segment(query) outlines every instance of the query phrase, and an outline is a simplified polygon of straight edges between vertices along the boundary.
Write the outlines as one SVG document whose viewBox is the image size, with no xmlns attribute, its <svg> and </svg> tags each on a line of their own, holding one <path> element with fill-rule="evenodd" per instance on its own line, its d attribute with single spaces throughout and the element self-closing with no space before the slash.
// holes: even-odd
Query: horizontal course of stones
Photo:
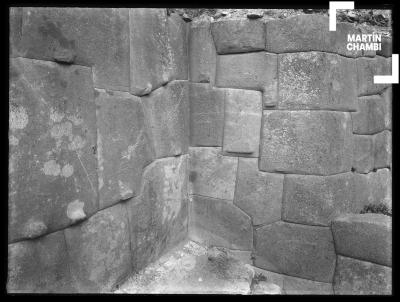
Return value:
<svg viewBox="0 0 400 302">
<path fill-rule="evenodd" d="M 365 33 L 367 29 L 340 22 L 335 33 L 328 30 L 328 17 L 304 15 L 280 20 L 267 21 L 236 19 L 212 22 L 204 21 L 192 24 L 189 37 L 190 163 L 190 182 L 189 237 L 193 240 L 244 252 L 251 252 L 254 265 L 262 270 L 287 281 L 286 292 L 338 294 L 347 293 L 391 294 L 391 256 L 387 234 L 391 232 L 391 221 L 379 222 L 382 215 L 369 217 L 358 214 L 367 204 L 385 202 L 391 209 L 391 86 L 373 84 L 373 75 L 391 74 L 390 52 L 351 52 L 346 49 L 347 33 Z M 342 234 L 331 229 L 343 225 L 338 222 L 348 213 L 356 216 L 347 224 L 348 230 Z M 363 224 L 372 226 L 362 235 L 357 233 Z M 373 241 L 356 247 L 357 240 Z M 383 251 L 378 251 L 384 245 Z"/>
<path fill-rule="evenodd" d="M 10 9 L 10 69 L 9 248 L 9 275 L 7 288 L 9 292 L 95 292 L 108 291 L 134 271 L 140 270 L 168 249 L 187 237 L 188 213 L 188 169 L 189 121 L 187 45 L 188 32 L 186 23 L 177 15 L 167 16 L 165 9 L 54 8 L 24 8 Z"/>
</svg>

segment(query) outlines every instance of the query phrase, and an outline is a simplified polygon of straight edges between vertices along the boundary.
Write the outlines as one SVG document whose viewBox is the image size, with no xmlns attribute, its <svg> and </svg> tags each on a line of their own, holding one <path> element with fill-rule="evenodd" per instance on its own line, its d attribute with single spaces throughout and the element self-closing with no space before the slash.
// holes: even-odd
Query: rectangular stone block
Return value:
<svg viewBox="0 0 400 302">
<path fill-rule="evenodd" d="M 191 206 L 189 232 L 189 238 L 194 241 L 206 244 L 208 246 L 222 246 L 230 249 L 251 250 L 253 245 L 253 234 L 250 217 L 234 205 L 226 201 L 207 197 L 193 195 L 193 200 Z"/>
<path fill-rule="evenodd" d="M 356 172 L 361 173 L 367 173 L 371 171 L 374 167 L 374 141 L 372 136 L 368 135 L 354 135 L 353 138 L 354 145 L 353 154 L 353 168 Z"/>
<path fill-rule="evenodd" d="M 358 97 L 358 108 L 357 112 L 352 113 L 353 129 L 353 133 L 360 134 L 374 134 L 384 130 L 385 128 L 385 119 L 387 115 L 387 107 L 384 100 L 381 96 L 377 95 L 371 96 Z"/>
<path fill-rule="evenodd" d="M 260 161 L 259 166 L 261 171 L 272 172 L 324 175 L 335 174 L 350 171 L 351 165 L 353 148 L 351 128 L 351 120 L 350 113 L 321 111 L 290 111 L 273 110 L 269 111 L 264 111 L 262 136 L 260 150 Z"/>
<path fill-rule="evenodd" d="M 385 88 L 390 86 L 390 84 L 374 84 L 374 75 L 392 75 L 392 68 L 391 58 L 386 58 L 379 56 L 374 57 L 376 58 L 360 58 L 356 59 L 357 66 L 358 72 L 358 95 L 361 96 L 376 94 L 382 92 Z"/>
<path fill-rule="evenodd" d="M 188 80 L 188 33 L 190 28 L 188 23 L 185 22 L 180 16 L 174 13 L 167 18 L 169 48 L 171 48 L 172 60 L 172 72 L 171 78 L 174 80 Z"/>
<path fill-rule="evenodd" d="M 391 268 L 367 262 L 345 257 L 339 256 L 333 284 L 335 295 L 392 295 L 392 270 Z"/>
<path fill-rule="evenodd" d="M 392 218 L 382 214 L 376 214 L 368 213 L 366 214 L 349 214 L 343 215 L 332 221 L 332 231 L 335 244 L 336 252 L 341 255 L 392 267 Z"/>
<path fill-rule="evenodd" d="M 257 225 L 276 222 L 281 219 L 282 198 L 284 175 L 268 173 L 262 172 L 258 170 L 258 159 L 254 158 L 239 158 L 238 169 L 238 176 L 234 199 L 234 204 L 240 208 L 252 218 L 253 225 Z"/>
<path fill-rule="evenodd" d="M 203 147 L 189 148 L 190 162 L 190 180 L 193 194 L 228 200 L 233 202 L 238 162 L 238 159 L 234 157 L 222 156 L 220 148 Z"/>
<path fill-rule="evenodd" d="M 377 134 L 373 136 L 374 144 L 374 167 L 375 169 L 386 168 L 391 168 L 392 164 L 392 135 L 391 131 L 386 130 Z"/>
<path fill-rule="evenodd" d="M 238 54 L 228 55 L 218 55 L 217 60 L 216 81 L 215 85 L 218 87 L 237 88 L 242 89 L 257 90 L 263 93 L 263 107 L 276 106 L 278 95 L 277 55 L 263 52 L 257 52 L 255 53 Z"/>
<path fill-rule="evenodd" d="M 213 88 L 210 84 L 194 83 L 189 83 L 190 117 L 191 126 L 190 128 L 191 146 L 222 146 L 224 123 L 224 108 L 226 91 L 223 89 Z"/>
<path fill-rule="evenodd" d="M 22 33 L 22 12 L 23 8 L 21 7 L 10 7 L 9 10 L 9 51 L 10 57 L 16 57 L 20 56 L 20 52 Z"/>
<path fill-rule="evenodd" d="M 154 155 L 149 142 L 142 105 L 139 98 L 125 92 L 95 90 L 97 110 L 96 110 L 98 131 L 97 140 L 97 154 L 99 167 L 98 171 L 99 181 L 99 206 L 102 208 L 109 206 L 121 200 L 125 200 L 138 195 L 140 187 L 142 172 L 143 168 L 153 160 Z"/>
<path fill-rule="evenodd" d="M 295 110 L 302 109 L 321 109 L 341 111 L 355 111 L 357 107 L 357 79 L 355 75 L 357 71 L 357 67 L 354 59 L 344 57 L 334 54 L 313 51 L 311 52 L 306 52 L 283 54 L 278 54 L 279 68 L 278 72 L 279 82 L 279 95 L 278 108 Z"/>
<path fill-rule="evenodd" d="M 132 263 L 130 245 L 128 217 L 126 212 L 121 204 L 116 205 L 100 211 L 84 222 L 75 226 L 65 229 L 65 235 L 69 257 L 69 266 L 77 287 L 77 292 L 84 293 L 93 293 L 108 292 L 113 289 L 116 284 L 126 278 L 131 271 Z"/>
<path fill-rule="evenodd" d="M 75 65 L 65 66 L 50 62 L 18 58 L 10 61 L 9 113 L 9 241 L 13 241 L 25 238 L 33 238 L 65 227 L 93 214 L 98 209 L 97 192 L 96 123 L 96 110 L 93 97 L 92 74 L 90 68 Z"/>
<path fill-rule="evenodd" d="M 325 282 L 332 282 L 335 267 L 336 257 L 333 241 L 332 234 L 328 227 L 317 227 L 286 223 L 280 221 L 255 229 L 255 266 L 275 272 L 316 281 Z"/>
<path fill-rule="evenodd" d="M 22 39 L 22 45 L 21 56 L 34 59 L 57 61 L 63 63 L 84 65 L 93 67 L 93 80 L 95 87 L 99 88 L 129 91 L 129 33 L 128 10 L 121 8 L 23 8 Z"/>
<path fill-rule="evenodd" d="M 154 147 L 156 158 L 179 155 L 187 153 L 189 142 L 189 101 L 188 96 L 189 90 L 187 81 L 172 81 L 165 86 L 161 87 L 150 94 L 142 97 L 142 102 L 145 114 L 145 118 L 148 124 L 151 142 Z"/>
<path fill-rule="evenodd" d="M 215 79 L 216 51 L 210 27 L 210 20 L 195 23 L 191 25 L 189 39 L 189 78 L 191 82 L 207 83 L 214 84 Z"/>
<path fill-rule="evenodd" d="M 265 46 L 265 23 L 259 20 L 241 19 L 230 19 L 228 20 L 222 20 L 211 23 L 211 30 L 216 48 L 218 54 L 248 52 L 260 50 L 263 50 Z"/>
<path fill-rule="evenodd" d="M 319 282 L 305 279 L 288 276 L 284 276 L 284 290 L 285 294 L 290 295 L 333 295 L 333 288 L 332 283 Z"/>
<path fill-rule="evenodd" d="M 225 118 L 223 144 L 223 149 L 224 153 L 237 153 L 244 154 L 251 157 L 258 157 L 259 153 L 259 146 L 262 111 L 262 98 L 261 93 L 257 91 L 253 91 L 237 89 L 226 89 L 225 108 Z"/>
</svg>

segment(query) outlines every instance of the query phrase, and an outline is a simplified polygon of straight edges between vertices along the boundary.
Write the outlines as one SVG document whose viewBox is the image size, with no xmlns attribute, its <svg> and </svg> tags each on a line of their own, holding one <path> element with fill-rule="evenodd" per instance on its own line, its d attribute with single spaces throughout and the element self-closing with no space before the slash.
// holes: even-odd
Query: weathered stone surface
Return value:
<svg viewBox="0 0 400 302">
<path fill-rule="evenodd" d="M 81 205 L 85 215 L 89 216 L 97 210 L 97 161 L 95 153 L 96 139 L 96 125 L 95 104 L 93 98 L 92 75 L 90 69 L 82 66 L 71 66 L 65 67 L 52 62 L 17 58 L 10 61 L 9 143 L 9 241 L 25 238 L 32 238 L 67 226 L 75 222 L 76 217 L 69 216 L 68 208 L 72 202 Z"/>
<path fill-rule="evenodd" d="M 190 114 L 190 119 L 191 125 L 190 130 L 191 142 L 191 146 L 222 146 L 224 122 L 224 111 L 225 89 L 213 88 L 210 84 L 190 83 L 189 86 Z"/>
<path fill-rule="evenodd" d="M 144 109 L 146 121 L 148 122 L 151 142 L 154 147 L 156 158 L 179 155 L 187 153 L 189 142 L 189 116 L 188 81 L 173 81 L 158 89 L 147 96 L 142 96 L 142 101 Z"/>
<path fill-rule="evenodd" d="M 188 80 L 188 40 L 189 24 L 184 21 L 179 15 L 174 13 L 169 16 L 167 21 L 169 45 L 171 49 L 172 59 L 172 72 L 171 78 L 175 80 Z"/>
<path fill-rule="evenodd" d="M 242 262 L 242 263 L 251 265 L 253 264 L 252 255 L 252 251 L 248 251 L 236 250 L 228 249 L 227 251 L 227 255 Z"/>
<path fill-rule="evenodd" d="M 386 58 L 379 56 L 374 57 L 376 58 L 360 58 L 356 59 L 358 72 L 358 95 L 361 96 L 370 95 L 374 94 L 379 93 L 385 89 L 385 88 L 390 86 L 390 84 L 374 84 L 374 75 L 392 75 L 391 64 L 391 58 Z"/>
<path fill-rule="evenodd" d="M 261 269 L 257 267 L 254 266 L 252 267 L 255 272 L 255 276 L 261 275 L 265 277 L 266 277 L 267 281 L 271 282 L 277 285 L 283 289 L 284 287 L 284 281 L 285 275 L 269 271 Z"/>
<path fill-rule="evenodd" d="M 320 111 L 292 111 L 292 112 L 276 110 L 277 111 L 264 111 L 262 139 L 260 153 L 260 170 L 271 172 L 279 172 L 305 174 L 327 175 L 350 171 L 352 158 L 352 146 L 351 119 L 349 113 Z"/>
<path fill-rule="evenodd" d="M 392 41 L 392 37 L 382 36 L 381 50 L 376 51 L 376 54 L 380 56 L 387 57 L 392 57 L 392 47 L 393 42 Z"/>
<path fill-rule="evenodd" d="M 382 92 L 382 96 L 385 102 L 385 129 L 390 130 L 392 129 L 392 86 L 390 86 Z"/>
<path fill-rule="evenodd" d="M 69 260 L 63 230 L 32 240 L 23 241 L 8 245 L 8 278 L 7 289 L 8 293 L 69 293 L 76 292 L 68 264 Z"/>
<path fill-rule="evenodd" d="M 385 129 L 385 118 L 387 114 L 386 111 L 387 111 L 385 102 L 383 98 L 377 94 L 373 96 L 366 96 L 358 98 L 358 108 L 357 112 L 352 113 L 353 129 L 353 133 L 360 134 L 372 134 L 377 133 Z"/>
<path fill-rule="evenodd" d="M 371 262 L 387 266 L 392 266 L 392 218 L 382 214 L 375 214 L 370 213 L 366 214 L 349 214 L 343 215 L 332 221 L 332 231 L 335 244 L 336 252 L 341 255 Z"/>
<path fill-rule="evenodd" d="M 129 91 L 129 33 L 128 10 L 116 8 L 23 8 L 22 43 L 23 48 L 22 53 L 23 57 L 45 60 L 53 60 L 71 64 L 71 63 L 89 66 L 93 66 L 93 80 L 95 87 L 99 88 Z"/>
<path fill-rule="evenodd" d="M 215 78 L 216 50 L 210 28 L 210 21 L 203 21 L 205 22 L 200 22 L 191 26 L 189 38 L 189 78 L 191 82 L 209 83 L 214 84 Z"/>
<path fill-rule="evenodd" d="M 9 10 L 9 30 L 10 28 L 9 35 L 9 49 L 10 57 L 18 57 L 20 54 L 20 50 L 22 34 L 22 12 L 23 8 L 21 7 L 10 7 Z"/>
<path fill-rule="evenodd" d="M 278 74 L 279 78 L 279 94 L 278 109 L 322 109 L 342 111 L 356 111 L 357 89 L 357 79 L 354 75 L 357 71 L 355 60 L 350 58 L 345 58 L 339 55 L 313 51 L 311 52 L 282 54 L 278 54 L 279 68 Z"/>
<path fill-rule="evenodd" d="M 374 167 L 374 144 L 373 137 L 369 135 L 354 135 L 353 138 L 354 145 L 353 154 L 353 167 L 356 172 L 361 173 L 367 173 L 371 171 Z"/>
<path fill-rule="evenodd" d="M 275 272 L 317 281 L 326 282 L 332 282 L 335 266 L 336 255 L 335 254 L 332 235 L 330 229 L 326 227 L 321 227 L 307 226 L 282 222 L 277 222 L 258 228 L 255 232 L 255 266 Z"/>
<path fill-rule="evenodd" d="M 234 200 L 234 204 L 240 208 L 250 216 L 254 225 L 257 225 L 279 221 L 281 217 L 282 197 L 284 176 L 279 174 L 266 173 L 258 170 L 258 159 L 246 158 L 239 158 L 237 183 Z"/>
<path fill-rule="evenodd" d="M 238 158 L 222 156 L 220 148 L 203 147 L 189 148 L 190 156 L 190 180 L 192 187 L 192 193 L 198 195 L 199 195 L 228 200 L 232 201 L 234 197 Z"/>
<path fill-rule="evenodd" d="M 137 271 L 145 267 L 146 265 L 155 260 L 168 249 L 186 238 L 188 226 L 188 155 L 183 156 L 161 159 L 152 163 L 145 169 L 140 194 L 137 198 L 130 200 L 127 204 L 127 210 L 129 214 L 131 245 L 131 252 L 133 256 L 133 269 Z"/>
<path fill-rule="evenodd" d="M 392 295 L 392 269 L 388 267 L 383 266 L 346 257 L 338 256 L 338 261 L 334 279 L 334 291 L 336 295 Z"/>
<path fill-rule="evenodd" d="M 293 175 L 286 175 L 283 188 L 284 192 L 283 202 L 282 219 L 286 221 L 303 224 L 314 225 L 329 226 L 333 219 L 343 213 L 359 212 L 363 207 L 353 202 L 354 190 L 354 182 L 353 175 L 351 172 L 329 176 Z"/>
<path fill-rule="evenodd" d="M 384 131 L 379 133 L 374 136 L 374 167 L 375 169 L 391 167 L 392 159 L 392 134 L 390 131 L 386 130 Z"/>
<path fill-rule="evenodd" d="M 211 25 L 211 30 L 215 45 L 218 54 L 235 53 L 263 50 L 265 46 L 265 26 L 263 22 L 258 20 L 236 19 L 231 19 L 214 22 Z"/>
<path fill-rule="evenodd" d="M 331 283 L 320 282 L 309 280 L 288 276 L 284 276 L 284 288 L 285 294 L 290 295 L 333 295 L 333 288 Z"/>
<path fill-rule="evenodd" d="M 232 249 L 251 250 L 253 245 L 253 234 L 250 217 L 238 208 L 226 201 L 217 199 L 193 195 L 193 200 L 191 206 L 191 216 L 189 226 L 189 238 L 194 241 L 207 244 L 209 246 L 220 246 Z"/>
<path fill-rule="evenodd" d="M 263 103 L 264 107 L 272 106 L 276 105 L 278 96 L 277 65 L 277 55 L 263 52 L 257 52 L 255 53 L 238 54 L 228 55 L 219 55 L 217 59 L 216 86 L 221 87 L 246 89 L 253 90 L 258 90 L 263 92 Z"/>
<path fill-rule="evenodd" d="M 99 182 L 99 206 L 102 208 L 109 206 L 121 200 L 125 200 L 138 195 L 140 187 L 142 171 L 145 166 L 150 163 L 154 155 L 149 144 L 149 141 L 145 127 L 144 114 L 141 103 L 139 98 L 124 92 L 94 90 L 96 95 L 98 136 L 97 137 L 97 152 L 99 168 L 98 170 Z"/>
<path fill-rule="evenodd" d="M 261 281 L 256 284 L 253 287 L 251 294 L 256 295 L 279 295 L 283 294 L 282 288 L 277 285 L 273 283 L 264 281 Z"/>
<path fill-rule="evenodd" d="M 106 292 L 113 288 L 118 282 L 125 278 L 131 272 L 132 262 L 130 250 L 129 227 L 127 214 L 122 204 L 117 204 L 97 213 L 89 219 L 82 223 L 64 230 L 70 259 L 68 264 L 76 284 L 77 292 Z"/>
</svg>

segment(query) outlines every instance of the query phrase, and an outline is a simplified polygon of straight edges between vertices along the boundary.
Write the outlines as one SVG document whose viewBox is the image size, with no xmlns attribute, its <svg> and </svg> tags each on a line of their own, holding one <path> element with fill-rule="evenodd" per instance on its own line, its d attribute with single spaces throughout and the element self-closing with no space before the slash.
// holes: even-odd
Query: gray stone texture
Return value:
<svg viewBox="0 0 400 302">
<path fill-rule="evenodd" d="M 201 147 L 196 148 L 190 148 L 190 173 L 189 175 L 192 188 L 192 194 L 205 196 L 233 201 L 234 195 L 238 162 L 238 159 L 234 157 L 222 156 L 221 152 L 221 148 Z"/>
<path fill-rule="evenodd" d="M 351 167 L 353 147 L 351 128 L 351 119 L 349 113 L 320 111 L 290 111 L 273 110 L 269 111 L 264 111 L 260 151 L 260 170 L 271 172 L 277 172 L 306 174 L 327 175 L 350 171 Z"/>
<path fill-rule="evenodd" d="M 353 154 L 353 167 L 356 172 L 361 173 L 369 173 L 374 167 L 374 141 L 373 136 L 369 135 L 354 135 L 353 138 L 354 145 Z"/>
<path fill-rule="evenodd" d="M 92 66 L 94 87 L 100 88 L 129 91 L 129 33 L 128 10 L 116 8 L 29 8 L 23 7 L 21 56 L 34 59 L 49 60 L 70 64 L 76 64 L 88 66 Z"/>
<path fill-rule="evenodd" d="M 374 75 L 392 75 L 392 68 L 391 58 L 386 58 L 379 56 L 374 57 L 376 58 L 356 58 L 358 73 L 358 95 L 361 96 L 376 94 L 382 92 L 385 88 L 390 86 L 392 84 L 374 84 Z"/>
<path fill-rule="evenodd" d="M 226 89 L 225 108 L 225 118 L 223 142 L 223 149 L 224 153 L 241 153 L 253 157 L 258 157 L 259 153 L 259 146 L 262 111 L 262 98 L 261 93 L 257 91 L 253 91 L 237 89 Z"/>
<path fill-rule="evenodd" d="M 375 169 L 386 168 L 391 168 L 392 158 L 392 135 L 391 131 L 386 130 L 374 135 L 374 167 Z"/>
<path fill-rule="evenodd" d="M 189 238 L 194 241 L 207 244 L 209 246 L 220 246 L 232 249 L 251 250 L 253 246 L 253 232 L 250 217 L 238 208 L 229 202 L 222 200 L 206 197 L 193 195 L 190 213 L 191 217 L 189 227 Z"/>
<path fill-rule="evenodd" d="M 385 123 L 385 129 L 390 130 L 392 129 L 392 88 L 390 85 L 388 88 L 383 91 L 382 96 L 385 102 L 385 119 L 384 117 Z"/>
<path fill-rule="evenodd" d="M 279 99 L 277 108 L 282 109 L 289 109 L 293 110 L 304 109 L 321 109 L 341 111 L 356 111 L 357 89 L 357 78 L 354 76 L 357 71 L 355 60 L 334 54 L 313 51 L 311 52 L 306 52 L 283 54 L 278 54 Z"/>
<path fill-rule="evenodd" d="M 345 257 L 338 256 L 338 261 L 334 279 L 334 293 L 337 295 L 392 295 L 392 270 L 391 268 L 367 262 Z"/>
<path fill-rule="evenodd" d="M 228 20 L 224 20 L 213 22 L 211 25 L 211 30 L 215 45 L 218 54 L 236 53 L 263 50 L 265 46 L 265 24 L 260 20 L 238 19 L 230 19 Z"/>
<path fill-rule="evenodd" d="M 190 112 L 190 128 L 191 146 L 222 146 L 224 123 L 224 108 L 226 91 L 223 89 L 214 88 L 207 83 L 190 83 L 189 86 Z"/>
<path fill-rule="evenodd" d="M 10 57 L 16 57 L 20 56 L 20 52 L 22 33 L 22 16 L 23 8 L 21 7 L 10 7 L 9 10 L 9 51 Z"/>
<path fill-rule="evenodd" d="M 284 290 L 285 294 L 290 295 L 333 295 L 333 288 L 332 283 L 319 282 L 305 279 L 288 276 L 284 276 Z"/>
<path fill-rule="evenodd" d="M 281 218 L 282 199 L 284 175 L 263 172 L 258 170 L 258 159 L 254 158 L 239 158 L 238 169 L 238 176 L 234 199 L 234 204 L 240 208 L 252 218 L 253 225 L 257 225 L 276 222 L 280 220 Z"/>
<path fill-rule="evenodd" d="M 336 256 L 333 242 L 332 233 L 328 227 L 319 227 L 294 224 L 279 221 L 272 224 L 260 227 L 255 230 L 255 266 L 275 272 L 316 281 L 325 282 L 332 282 L 335 266 Z"/>
<path fill-rule="evenodd" d="M 368 213 L 366 214 L 349 214 L 343 215 L 332 221 L 332 231 L 335 243 L 336 252 L 341 255 L 392 267 L 392 218 L 382 214 L 376 214 Z"/>
<path fill-rule="evenodd" d="M 96 118 L 91 69 L 80 66 L 63 66 L 55 63 L 21 58 L 11 59 L 10 66 L 9 139 L 9 242 L 25 238 L 33 238 L 65 227 L 94 213 L 98 209 L 97 194 L 97 159 L 95 154 L 96 140 Z"/>
<path fill-rule="evenodd" d="M 382 56 L 385 57 L 392 57 L 392 50 L 393 46 L 392 37 L 383 36 L 382 34 L 381 50 L 376 51 L 376 55 Z"/>
<path fill-rule="evenodd" d="M 385 121 L 387 114 L 387 106 L 384 99 L 379 95 L 375 95 L 371 96 L 358 97 L 358 108 L 357 112 L 351 113 L 352 117 L 353 125 L 353 133 L 360 134 L 374 134 L 384 130 L 385 128 Z"/>
</svg>

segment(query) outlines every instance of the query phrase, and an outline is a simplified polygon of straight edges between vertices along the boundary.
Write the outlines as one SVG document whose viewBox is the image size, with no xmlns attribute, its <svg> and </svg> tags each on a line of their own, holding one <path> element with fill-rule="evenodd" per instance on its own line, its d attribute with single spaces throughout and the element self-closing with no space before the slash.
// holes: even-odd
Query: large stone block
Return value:
<svg viewBox="0 0 400 302">
<path fill-rule="evenodd" d="M 127 203 L 127 209 L 129 217 L 131 242 L 131 252 L 133 256 L 133 269 L 137 271 L 145 267 L 146 265 L 155 260 L 164 252 L 186 238 L 188 229 L 188 155 L 183 156 L 168 158 L 157 160 L 148 166 L 144 172 L 140 195 L 136 198 L 131 200 Z"/>
<path fill-rule="evenodd" d="M 360 134 L 372 134 L 377 133 L 385 129 L 385 119 L 387 115 L 387 107 L 383 98 L 377 94 L 373 96 L 366 96 L 358 98 L 358 108 L 357 112 L 352 113 L 353 129 L 353 133 Z"/>
<path fill-rule="evenodd" d="M 211 25 L 211 30 L 216 48 L 218 54 L 248 52 L 260 50 L 263 50 L 265 46 L 265 23 L 259 20 L 239 19 L 230 19 L 214 22 Z"/>
<path fill-rule="evenodd" d="M 279 174 L 266 173 L 258 170 L 258 159 L 254 158 L 239 158 L 237 182 L 234 199 L 234 203 L 251 217 L 253 225 L 257 225 L 276 222 L 280 220 L 281 218 L 282 197 L 284 176 Z"/>
<path fill-rule="evenodd" d="M 262 111 L 262 98 L 261 93 L 257 91 L 253 91 L 237 89 L 226 89 L 225 108 L 225 118 L 223 142 L 223 149 L 224 153 L 240 153 L 252 157 L 258 157 L 259 153 L 259 146 Z"/>
<path fill-rule="evenodd" d="M 94 293 L 110 291 L 116 284 L 126 278 L 131 271 L 132 263 L 130 248 L 129 227 L 127 214 L 122 204 L 118 204 L 100 211 L 82 223 L 64 230 L 68 251 L 70 258 L 68 264 L 76 284 L 77 292 L 87 292 Z"/>
<path fill-rule="evenodd" d="M 392 75 L 391 58 L 386 58 L 379 56 L 374 57 L 376 58 L 360 58 L 356 59 L 357 66 L 358 72 L 358 95 L 361 96 L 376 94 L 382 92 L 385 88 L 390 86 L 392 84 L 374 84 L 374 75 Z"/>
<path fill-rule="evenodd" d="M 8 245 L 8 276 L 7 289 L 8 293 L 69 293 L 76 292 L 71 274 L 69 268 L 69 259 L 63 231 L 59 231 L 33 240 L 22 241 Z"/>
<path fill-rule="evenodd" d="M 353 138 L 354 145 L 353 154 L 353 167 L 356 172 L 361 173 L 367 173 L 371 171 L 374 167 L 374 141 L 372 136 L 368 135 L 354 135 Z"/>
<path fill-rule="evenodd" d="M 333 295 L 333 288 L 332 283 L 328 283 L 315 281 L 299 278 L 288 276 L 284 276 L 284 290 L 285 294 L 290 295 Z"/>
<path fill-rule="evenodd" d="M 97 137 L 97 152 L 99 168 L 98 170 L 99 182 L 99 206 L 102 208 L 109 206 L 121 200 L 125 200 L 138 195 L 140 186 L 143 167 L 150 163 L 154 155 L 149 143 L 147 132 L 145 125 L 143 108 L 139 98 L 125 92 L 105 91 L 95 90 L 96 97 L 98 134 Z"/>
<path fill-rule="evenodd" d="M 345 58 L 339 55 L 313 51 L 311 52 L 280 54 L 278 56 L 279 97 L 278 106 L 279 109 L 323 109 L 341 111 L 356 111 L 357 89 L 357 78 L 354 76 L 357 71 L 355 60 L 350 58 Z"/>
<path fill-rule="evenodd" d="M 294 175 L 286 175 L 284 182 L 284 191 L 282 216 L 282 220 L 303 224 L 329 226 L 332 220 L 341 214 L 346 213 L 359 212 L 363 207 L 357 204 L 353 201 L 354 191 L 354 180 L 352 172 L 328 176 Z"/>
<path fill-rule="evenodd" d="M 338 256 L 338 261 L 334 279 L 334 291 L 336 295 L 392 295 L 392 269 L 388 267 L 383 266 L 346 257 Z"/>
<path fill-rule="evenodd" d="M 172 73 L 171 78 L 175 80 L 188 80 L 188 40 L 189 24 L 184 21 L 178 14 L 172 13 L 168 18 L 168 31 L 169 47 L 171 48 L 172 60 Z"/>
<path fill-rule="evenodd" d="M 343 215 L 332 221 L 332 231 L 335 244 L 336 252 L 341 255 L 371 262 L 387 266 L 392 266 L 392 218 L 382 214 L 349 214 Z"/>
<path fill-rule="evenodd" d="M 192 187 L 192 194 L 200 195 L 233 201 L 234 196 L 238 159 L 233 157 L 222 156 L 220 148 L 202 147 L 198 147 L 196 148 L 190 148 L 190 180 Z"/>
<path fill-rule="evenodd" d="M 392 163 L 392 135 L 391 131 L 386 130 L 384 131 L 379 133 L 374 136 L 374 167 L 375 169 L 391 167 Z"/>
<path fill-rule="evenodd" d="M 332 282 L 335 266 L 336 257 L 331 230 L 327 227 L 321 227 L 309 226 L 278 222 L 255 229 L 255 266 L 275 272 L 316 281 L 327 282 Z"/>
<path fill-rule="evenodd" d="M 190 129 L 189 120 L 189 101 L 188 96 L 189 90 L 187 81 L 173 81 L 160 88 L 148 95 L 142 97 L 142 101 L 146 120 L 149 126 L 150 139 L 155 151 L 156 158 L 179 155 L 187 153 L 189 142 L 189 133 Z"/>
<path fill-rule="evenodd" d="M 204 243 L 209 246 L 220 246 L 232 249 L 251 250 L 253 246 L 253 232 L 250 217 L 234 205 L 226 201 L 217 199 L 194 195 L 190 212 L 189 238 L 197 242 Z"/>
<path fill-rule="evenodd" d="M 264 111 L 263 121 L 262 140 L 260 148 L 260 170 L 271 172 L 277 172 L 306 174 L 327 175 L 350 171 L 352 158 L 352 147 L 351 119 L 349 113 L 320 111 L 277 111 Z"/>
<path fill-rule="evenodd" d="M 190 114 L 190 119 L 191 125 L 190 130 L 191 142 L 191 146 L 222 146 L 224 122 L 225 89 L 213 88 L 210 84 L 190 83 L 189 86 Z"/>
<path fill-rule="evenodd" d="M 20 52 L 22 33 L 22 16 L 23 8 L 21 7 L 10 7 L 9 10 L 9 51 L 10 57 L 16 57 L 20 56 Z"/>
<path fill-rule="evenodd" d="M 278 94 L 277 65 L 278 62 L 277 55 L 263 52 L 257 52 L 255 53 L 238 54 L 228 55 L 221 55 L 217 56 L 216 86 L 221 87 L 245 89 L 263 91 L 263 103 L 264 107 L 275 106 L 277 102 Z"/>
<path fill-rule="evenodd" d="M 215 80 L 216 51 L 210 28 L 210 21 L 199 22 L 191 25 L 189 40 L 189 78 L 191 82 L 210 83 L 213 85 Z"/>
<path fill-rule="evenodd" d="M 93 80 L 95 87 L 99 88 L 129 91 L 129 33 L 128 10 L 116 8 L 23 8 L 22 39 L 22 48 L 21 55 L 28 58 L 54 61 L 71 64 L 71 63 L 93 67 Z"/>
<path fill-rule="evenodd" d="M 94 213 L 98 209 L 97 196 L 97 159 L 95 154 L 96 144 L 96 117 L 93 96 L 92 76 L 90 68 L 79 66 L 64 66 L 51 62 L 17 58 L 10 61 L 9 141 L 9 241 L 36 237 L 65 227 Z"/>
</svg>

